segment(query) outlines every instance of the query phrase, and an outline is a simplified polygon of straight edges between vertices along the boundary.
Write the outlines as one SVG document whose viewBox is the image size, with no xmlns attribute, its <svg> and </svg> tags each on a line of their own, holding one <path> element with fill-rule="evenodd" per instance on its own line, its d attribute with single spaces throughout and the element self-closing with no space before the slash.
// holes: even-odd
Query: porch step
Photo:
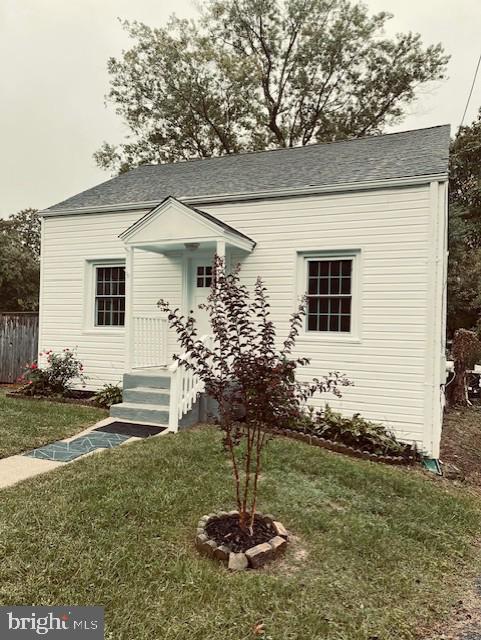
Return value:
<svg viewBox="0 0 481 640">
<path fill-rule="evenodd" d="M 123 392 L 123 401 L 127 403 L 142 404 L 154 404 L 163 407 L 169 407 L 170 393 L 169 389 L 146 387 L 142 387 L 125 388 Z"/>
<path fill-rule="evenodd" d="M 116 418 L 153 424 L 158 425 L 168 425 L 169 417 L 168 406 L 164 409 L 157 404 L 148 404 L 129 402 L 123 402 L 112 406 L 110 412 L 110 416 Z"/>
<path fill-rule="evenodd" d="M 170 389 L 170 383 L 171 381 L 170 376 L 167 372 L 163 373 L 155 372 L 147 372 L 143 371 L 141 372 L 127 373 L 123 375 L 123 387 L 124 391 L 127 389 L 137 388 Z"/>
</svg>

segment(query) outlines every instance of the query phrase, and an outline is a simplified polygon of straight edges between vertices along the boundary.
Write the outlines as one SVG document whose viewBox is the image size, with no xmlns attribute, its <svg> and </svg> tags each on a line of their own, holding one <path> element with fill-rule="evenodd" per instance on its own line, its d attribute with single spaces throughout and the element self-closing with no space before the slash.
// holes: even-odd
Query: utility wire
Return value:
<svg viewBox="0 0 481 640">
<path fill-rule="evenodd" d="M 471 87 L 466 104 L 461 122 L 460 127 L 462 127 L 464 123 L 464 121 L 466 114 L 474 88 L 476 81 L 481 62 L 481 52 L 478 59 L 478 60 Z"/>
</svg>

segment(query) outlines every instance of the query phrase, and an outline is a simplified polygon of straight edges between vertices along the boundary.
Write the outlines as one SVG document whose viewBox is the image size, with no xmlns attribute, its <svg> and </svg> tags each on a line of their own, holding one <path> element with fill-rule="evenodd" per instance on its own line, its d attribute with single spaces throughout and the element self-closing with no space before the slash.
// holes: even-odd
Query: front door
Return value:
<svg viewBox="0 0 481 640">
<path fill-rule="evenodd" d="M 212 262 L 209 256 L 201 258 L 192 258 L 190 270 L 191 308 L 196 319 L 197 330 L 199 337 L 211 333 L 211 329 L 208 315 L 206 310 L 198 308 L 200 305 L 205 303 L 210 292 L 210 288 L 212 280 Z"/>
</svg>

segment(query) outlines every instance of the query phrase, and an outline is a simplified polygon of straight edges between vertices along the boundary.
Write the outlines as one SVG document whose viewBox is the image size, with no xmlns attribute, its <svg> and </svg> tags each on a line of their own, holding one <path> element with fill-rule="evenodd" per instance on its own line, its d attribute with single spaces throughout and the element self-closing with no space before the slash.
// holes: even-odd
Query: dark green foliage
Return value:
<svg viewBox="0 0 481 640">
<path fill-rule="evenodd" d="M 28 208 L 11 215 L 8 220 L 11 228 L 18 238 L 21 245 L 35 256 L 39 257 L 40 249 L 41 224 L 37 209 L 32 208 Z"/>
<path fill-rule="evenodd" d="M 415 97 L 415 91 L 419 86 L 443 77 L 447 59 L 440 45 L 423 47 L 419 34 L 407 33 L 388 38 L 383 28 L 391 16 L 384 12 L 371 16 L 364 4 L 339 0 L 211 0 L 204 3 L 201 19 L 189 21 L 172 17 L 166 27 L 152 28 L 144 24 L 123 22 L 134 43 L 119 59 L 111 58 L 108 64 L 111 81 L 109 99 L 130 130 L 129 140 L 118 148 L 106 142 L 95 155 L 98 165 L 120 172 L 137 165 L 227 154 L 241 151 L 293 146 L 356 137 L 379 132 L 388 124 L 398 121 Z"/>
<path fill-rule="evenodd" d="M 339 413 L 334 411 L 326 404 L 325 408 L 316 412 L 312 412 L 306 416 L 294 426 L 308 433 L 317 435 L 327 440 L 344 444 L 358 450 L 380 455 L 399 456 L 405 458 L 419 459 L 421 457 L 415 446 L 399 442 L 393 434 L 381 424 L 369 421 L 357 413 L 350 418 L 344 417 Z"/>
<path fill-rule="evenodd" d="M 450 197 L 451 203 L 455 204 L 466 212 L 468 220 L 474 221 L 477 225 L 477 229 L 481 231 L 481 108 L 476 119 L 471 125 L 460 127 L 451 146 L 450 155 Z M 481 238 L 477 234 L 469 239 L 481 247 Z"/>
<path fill-rule="evenodd" d="M 49 351 L 40 354 L 41 356 L 45 355 L 47 359 L 47 367 L 39 367 L 36 362 L 28 365 L 25 374 L 19 379 L 25 383 L 21 390 L 21 393 L 34 396 L 66 396 L 71 390 L 72 384 L 77 381 L 84 384 L 86 377 L 83 373 L 83 364 L 77 357 L 75 351 L 67 348 L 60 353 Z"/>
<path fill-rule="evenodd" d="M 457 328 L 471 329 L 478 325 L 481 317 L 481 110 L 476 120 L 469 126 L 461 127 L 451 145 L 450 166 L 449 258 L 448 277 L 448 333 L 452 336 Z"/>
<path fill-rule="evenodd" d="M 40 223 L 35 209 L 26 209 L 10 216 L 7 220 L 0 220 L 0 311 L 36 311 L 38 307 L 39 277 L 40 268 L 39 263 L 40 241 Z"/>
<path fill-rule="evenodd" d="M 110 408 L 112 405 L 122 403 L 122 389 L 118 385 L 110 384 L 105 384 L 100 390 L 95 393 L 94 400 L 97 405 L 107 408 Z"/>
</svg>

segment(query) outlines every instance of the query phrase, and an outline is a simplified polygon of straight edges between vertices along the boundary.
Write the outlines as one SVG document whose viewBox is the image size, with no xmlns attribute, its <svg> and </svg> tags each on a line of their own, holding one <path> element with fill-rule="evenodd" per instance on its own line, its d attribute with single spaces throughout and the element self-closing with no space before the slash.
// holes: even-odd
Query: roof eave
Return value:
<svg viewBox="0 0 481 640">
<path fill-rule="evenodd" d="M 326 185 L 312 185 L 304 187 L 270 190 L 259 192 L 231 193 L 196 196 L 177 196 L 176 199 L 187 204 L 203 205 L 228 202 L 314 195 L 325 193 L 346 192 L 361 190 L 414 186 L 438 181 L 442 182 L 448 180 L 448 172 L 446 172 L 371 181 L 341 183 Z M 96 213 L 110 213 L 122 211 L 148 210 L 159 205 L 159 200 L 154 201 L 147 201 L 120 203 L 113 205 L 100 205 L 70 209 L 59 209 L 51 210 L 47 209 L 37 212 L 40 217 L 48 217 Z"/>
</svg>

